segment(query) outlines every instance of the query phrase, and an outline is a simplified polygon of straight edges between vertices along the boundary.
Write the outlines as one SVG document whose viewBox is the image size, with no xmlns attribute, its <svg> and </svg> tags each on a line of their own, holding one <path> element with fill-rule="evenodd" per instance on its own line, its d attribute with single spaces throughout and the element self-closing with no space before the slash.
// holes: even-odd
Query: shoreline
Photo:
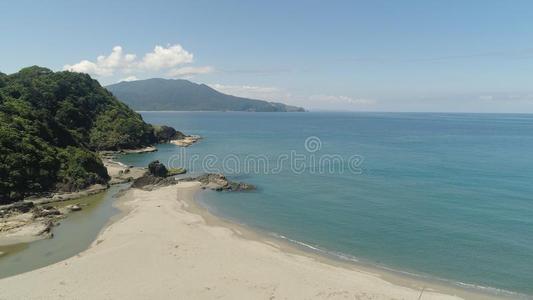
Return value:
<svg viewBox="0 0 533 300">
<path fill-rule="evenodd" d="M 469 294 L 458 290 L 446 289 L 400 276 L 394 278 L 377 271 L 353 266 L 289 246 L 237 224 L 233 224 L 210 213 L 195 200 L 201 191 L 200 184 L 195 182 L 180 182 L 179 184 L 148 191 L 129 189 L 113 203 L 121 212 L 113 217 L 88 249 L 69 259 L 35 270 L 0 280 L 0 298 L 19 299 L 35 299 L 45 294 L 52 298 L 68 295 L 83 299 L 100 298 L 154 298 L 171 299 L 183 294 L 188 298 L 212 299 L 215 291 L 224 298 L 269 298 L 273 296 L 293 298 L 323 298 L 366 297 L 373 296 L 378 299 L 402 298 L 441 299 L 459 299 L 453 295 L 462 295 L 468 299 L 487 299 L 486 295 Z M 132 290 L 131 286 L 142 286 L 143 290 Z"/>
<path fill-rule="evenodd" d="M 208 191 L 203 190 L 199 190 L 192 199 L 187 199 L 185 202 L 190 206 L 185 209 L 191 212 L 202 216 L 208 225 L 225 227 L 234 231 L 234 233 L 244 239 L 262 242 L 277 247 L 282 251 L 298 255 L 302 255 L 323 263 L 355 271 L 362 271 L 379 277 L 391 283 L 412 288 L 438 292 L 449 294 L 469 299 L 513 299 L 518 296 L 523 297 L 528 297 L 530 296 L 515 292 L 489 287 L 479 286 L 432 277 L 402 271 L 366 262 L 360 261 L 356 258 L 342 258 L 343 253 L 335 253 L 300 242 L 275 233 L 262 230 L 212 213 L 207 206 L 203 205 L 201 199 L 201 194 Z"/>
</svg>

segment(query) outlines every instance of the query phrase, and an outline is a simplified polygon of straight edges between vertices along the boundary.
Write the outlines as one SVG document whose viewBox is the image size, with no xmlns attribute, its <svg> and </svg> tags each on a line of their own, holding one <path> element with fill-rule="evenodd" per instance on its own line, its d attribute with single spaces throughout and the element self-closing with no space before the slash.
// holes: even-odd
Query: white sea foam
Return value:
<svg viewBox="0 0 533 300">
<path fill-rule="evenodd" d="M 478 291 L 489 294 L 514 299 L 522 299 L 526 300 L 533 299 L 533 297 L 519 293 L 497 288 L 461 282 L 458 282 L 426 275 L 422 275 L 405 271 L 395 269 L 382 265 L 375 264 L 372 266 L 394 273 L 406 275 L 410 277 L 445 283 L 445 284 L 458 286 L 469 290 Z M 356 257 L 338 252 L 325 250 L 313 245 L 286 237 L 285 235 L 274 233 L 270 233 L 271 236 L 284 240 L 301 247 L 309 249 L 320 254 L 336 258 L 344 261 L 353 262 L 360 262 Z"/>
</svg>

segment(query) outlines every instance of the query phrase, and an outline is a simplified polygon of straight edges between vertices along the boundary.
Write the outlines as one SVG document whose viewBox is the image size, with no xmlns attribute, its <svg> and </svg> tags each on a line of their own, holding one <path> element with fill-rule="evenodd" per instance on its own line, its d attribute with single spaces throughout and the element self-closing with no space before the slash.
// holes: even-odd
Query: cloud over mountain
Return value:
<svg viewBox="0 0 533 300">
<path fill-rule="evenodd" d="M 63 69 L 74 72 L 87 73 L 96 77 L 109 77 L 118 75 L 127 76 L 126 78 L 137 78 L 137 75 L 146 73 L 151 74 L 163 72 L 170 77 L 189 77 L 198 74 L 205 74 L 213 72 L 214 68 L 210 66 L 194 66 L 186 65 L 194 62 L 194 55 L 185 49 L 179 44 L 165 46 L 156 45 L 152 51 L 144 54 L 141 59 L 135 54 L 129 53 L 125 53 L 121 46 L 115 46 L 109 55 L 100 55 L 93 61 L 85 59 L 77 63 L 64 65 Z"/>
</svg>

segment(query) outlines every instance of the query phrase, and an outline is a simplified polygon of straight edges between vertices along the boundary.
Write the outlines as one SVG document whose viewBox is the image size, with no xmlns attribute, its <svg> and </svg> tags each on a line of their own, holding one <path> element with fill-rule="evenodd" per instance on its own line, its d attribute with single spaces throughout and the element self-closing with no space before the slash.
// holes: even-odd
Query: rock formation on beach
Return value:
<svg viewBox="0 0 533 300">
<path fill-rule="evenodd" d="M 188 179 L 186 180 L 198 181 L 202 184 L 204 188 L 208 188 L 217 191 L 248 191 L 255 190 L 255 186 L 246 183 L 240 182 L 234 182 L 227 179 L 223 174 L 219 173 L 209 173 L 196 177 Z"/>
<path fill-rule="evenodd" d="M 151 162 L 148 167 L 148 172 L 143 176 L 138 178 L 133 181 L 132 187 L 147 190 L 151 190 L 160 187 L 176 184 L 185 181 L 197 181 L 201 183 L 203 188 L 205 188 L 217 191 L 248 191 L 256 189 L 253 185 L 241 182 L 234 182 L 228 179 L 222 173 L 209 173 L 194 177 L 180 178 L 174 177 L 175 173 L 170 172 L 165 165 L 156 160 Z M 172 168 L 169 170 L 179 170 L 179 168 Z"/>
<path fill-rule="evenodd" d="M 36 205 L 32 202 L 26 201 L 21 201 L 0 207 L 0 246 L 22 243 L 44 238 L 48 238 L 52 237 L 51 228 L 57 224 L 59 220 L 69 213 L 81 210 L 81 205 L 77 204 L 73 204 L 62 208 L 58 208 L 51 205 Z"/>
</svg>

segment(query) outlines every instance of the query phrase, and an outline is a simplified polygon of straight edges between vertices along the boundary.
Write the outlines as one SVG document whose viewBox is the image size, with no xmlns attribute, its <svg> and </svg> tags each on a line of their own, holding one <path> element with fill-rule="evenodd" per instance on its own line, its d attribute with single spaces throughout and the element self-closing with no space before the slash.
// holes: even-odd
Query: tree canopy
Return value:
<svg viewBox="0 0 533 300">
<path fill-rule="evenodd" d="M 96 81 L 86 74 L 67 72 L 54 72 L 45 68 L 32 66 L 10 75 L 0 73 L 0 203 L 12 202 L 30 194 L 56 190 L 76 190 L 95 183 L 105 183 L 109 178 L 105 168 L 95 151 L 104 150 L 116 150 L 142 147 L 158 142 L 153 127 L 143 121 L 142 117 L 116 98 Z"/>
</svg>

